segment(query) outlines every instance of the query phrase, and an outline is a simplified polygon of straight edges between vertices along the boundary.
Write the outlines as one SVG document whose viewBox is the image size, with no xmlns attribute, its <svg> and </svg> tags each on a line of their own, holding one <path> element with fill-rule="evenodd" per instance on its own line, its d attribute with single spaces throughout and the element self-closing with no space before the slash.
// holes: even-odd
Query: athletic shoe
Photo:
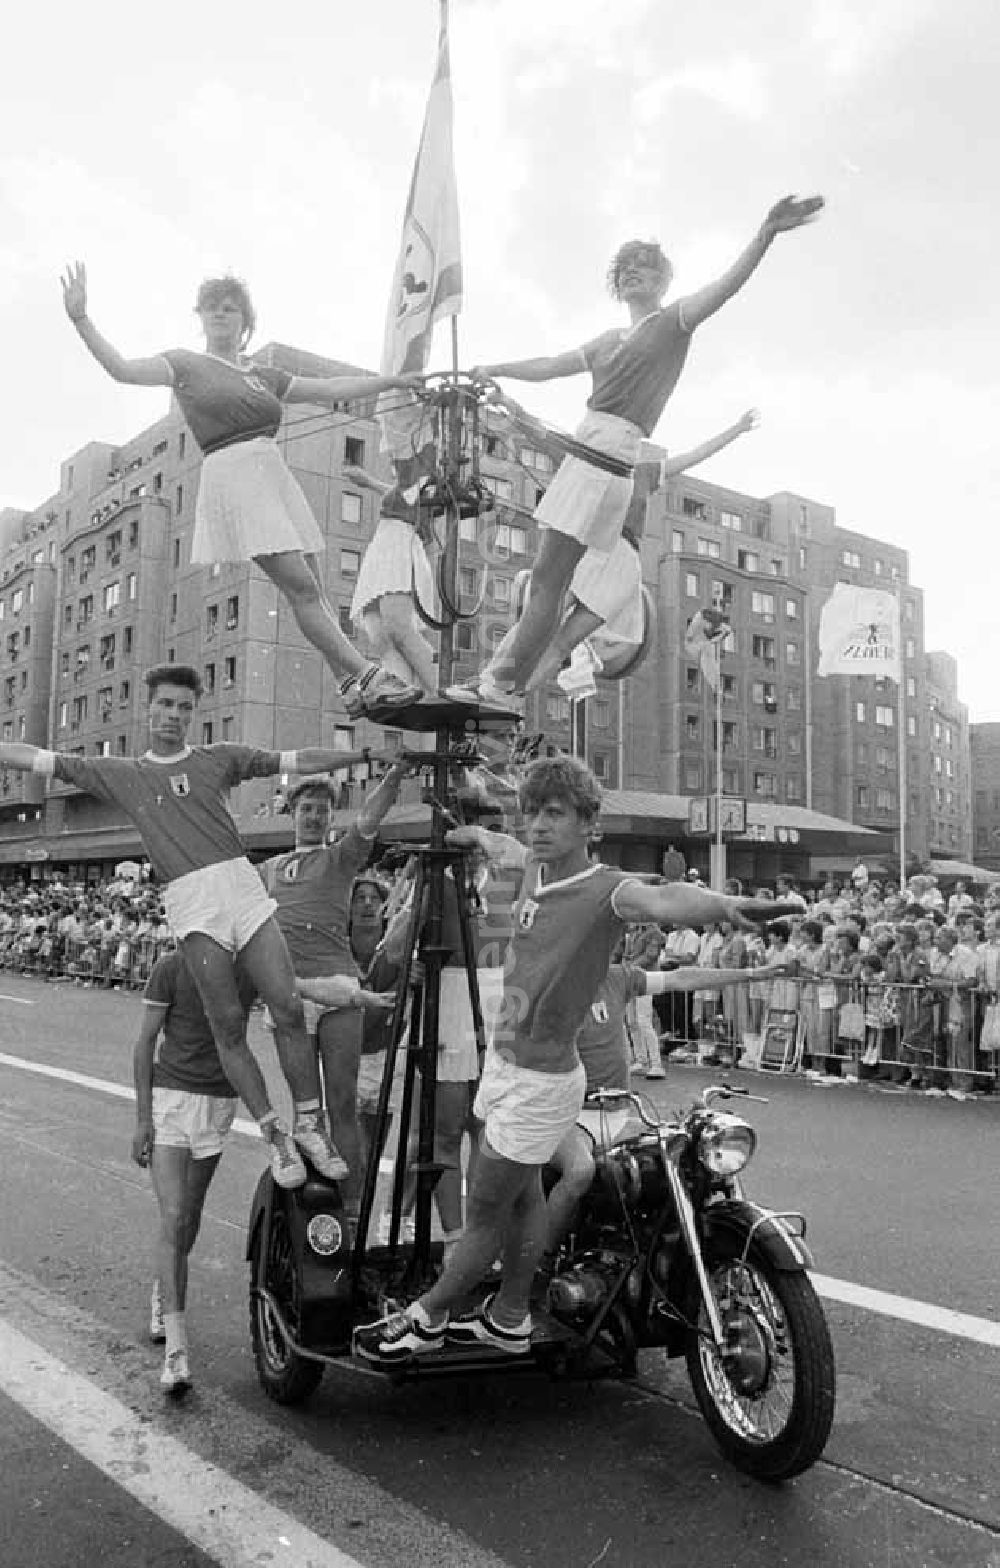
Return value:
<svg viewBox="0 0 1000 1568">
<path fill-rule="evenodd" d="M 306 1168 L 290 1134 L 280 1127 L 276 1127 L 268 1135 L 272 1150 L 271 1163 L 272 1176 L 278 1186 L 288 1190 L 302 1186 L 306 1179 Z"/>
<path fill-rule="evenodd" d="M 410 1308 L 396 1312 L 371 1324 L 358 1327 L 352 1336 L 352 1353 L 375 1364 L 388 1365 L 404 1362 L 442 1347 L 446 1337 L 447 1319 L 433 1327 L 426 1320 L 426 1313 L 415 1303 Z"/>
<path fill-rule="evenodd" d="M 161 1388 L 169 1396 L 179 1398 L 186 1394 L 192 1386 L 186 1350 L 182 1348 L 169 1352 L 166 1356 L 160 1379 Z"/>
<path fill-rule="evenodd" d="M 162 1300 L 159 1281 L 155 1280 L 153 1286 L 150 1305 L 149 1338 L 152 1343 L 157 1344 L 165 1343 L 166 1333 L 163 1319 Z"/>
<path fill-rule="evenodd" d="M 453 685 L 446 688 L 444 695 L 450 700 L 463 705 L 493 707 L 523 716 L 525 701 L 523 695 L 501 688 L 485 670 L 465 685 Z"/>
<path fill-rule="evenodd" d="M 445 1331 L 445 1337 L 449 1343 L 470 1346 L 479 1345 L 517 1355 L 530 1353 L 531 1344 L 531 1316 L 527 1314 L 519 1327 L 511 1329 L 496 1323 L 489 1310 L 496 1296 L 490 1294 L 475 1312 L 451 1320 Z"/>
<path fill-rule="evenodd" d="M 296 1144 L 305 1153 L 316 1170 L 329 1180 L 342 1180 L 348 1175 L 349 1167 L 334 1144 L 329 1131 L 325 1115 L 321 1110 L 298 1116 L 295 1121 L 292 1135 Z"/>
<path fill-rule="evenodd" d="M 350 717 L 359 718 L 374 710 L 382 710 L 407 707 L 417 702 L 425 695 L 421 687 L 406 683 L 377 663 L 373 664 L 359 676 L 350 676 L 341 683 L 340 694 Z"/>
<path fill-rule="evenodd" d="M 646 1068 L 645 1073 L 646 1079 L 663 1079 L 667 1076 L 665 1070 L 662 1065 L 658 1066 L 654 1065 Z"/>
</svg>

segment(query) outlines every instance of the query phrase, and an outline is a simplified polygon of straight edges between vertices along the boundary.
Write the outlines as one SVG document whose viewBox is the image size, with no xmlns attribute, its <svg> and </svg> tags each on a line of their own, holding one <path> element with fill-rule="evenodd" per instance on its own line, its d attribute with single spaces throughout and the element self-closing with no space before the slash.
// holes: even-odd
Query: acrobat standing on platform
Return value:
<svg viewBox="0 0 1000 1568">
<path fill-rule="evenodd" d="M 728 270 L 707 286 L 666 306 L 661 303 L 672 276 L 672 267 L 658 244 L 629 240 L 614 256 L 607 275 L 611 295 L 627 307 L 632 325 L 607 331 L 580 347 L 555 356 L 477 366 L 472 373 L 485 379 L 507 378 L 538 382 L 589 372 L 594 383 L 586 415 L 575 438 L 596 453 L 594 462 L 574 455 L 565 459 L 534 514 L 543 535 L 531 577 L 531 593 L 501 665 L 495 654 L 473 683 L 472 693 L 489 701 L 524 692 L 558 622 L 563 595 L 586 549 L 608 557 L 619 539 L 633 484 L 626 470 L 634 466 L 642 439 L 650 437 L 682 373 L 694 330 L 730 300 L 754 272 L 778 234 L 801 227 L 819 214 L 823 198 L 784 198 L 772 207 L 754 238 Z M 617 472 L 598 466 L 601 453 L 612 460 Z M 458 700 L 468 700 L 470 691 L 456 688 Z"/>
<path fill-rule="evenodd" d="M 204 280 L 195 303 L 207 346 L 204 354 L 179 348 L 144 358 L 126 359 L 97 329 L 88 315 L 86 267 L 79 261 L 68 268 L 61 281 L 66 312 L 89 352 L 112 378 L 121 383 L 171 388 L 203 457 L 191 553 L 191 564 L 253 560 L 284 595 L 304 636 L 321 653 L 339 683 L 342 700 L 350 716 L 410 705 L 421 693 L 360 653 L 344 634 L 323 589 L 317 558 L 326 550 L 324 536 L 297 481 L 282 458 L 275 439 L 285 402 L 332 406 L 356 399 L 368 399 L 389 388 L 412 390 L 415 377 L 389 376 L 306 377 L 255 363 L 244 354 L 257 320 L 246 283 L 232 275 Z"/>
<path fill-rule="evenodd" d="M 272 1151 L 272 1171 L 279 1186 L 296 1188 L 307 1179 L 300 1148 L 321 1174 L 338 1181 L 348 1168 L 333 1144 L 322 1108 L 317 1058 L 306 1033 L 302 1000 L 296 991 L 294 969 L 275 917 L 276 906 L 250 862 L 224 796 L 240 781 L 291 772 L 333 771 L 380 756 L 367 750 L 348 752 L 316 747 L 284 752 L 258 749 L 232 742 L 192 747 L 185 741 L 201 691 L 201 677 L 191 665 L 163 664 L 148 671 L 150 748 L 141 758 L 81 757 L 15 742 L 0 742 L 0 764 L 64 782 L 117 805 L 140 832 L 144 849 L 163 888 L 163 902 L 172 933 L 183 952 L 213 1031 L 223 1072 L 256 1120 Z M 262 1073 L 249 1048 L 234 968 L 235 955 L 274 1020 L 278 1057 L 292 1095 L 294 1120 L 291 1136 L 272 1107 Z"/>
</svg>

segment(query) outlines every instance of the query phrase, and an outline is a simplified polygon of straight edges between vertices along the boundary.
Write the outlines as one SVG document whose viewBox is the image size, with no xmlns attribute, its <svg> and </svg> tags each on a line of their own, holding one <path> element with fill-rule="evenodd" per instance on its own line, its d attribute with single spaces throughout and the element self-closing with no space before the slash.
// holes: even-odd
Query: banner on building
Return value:
<svg viewBox="0 0 1000 1568">
<path fill-rule="evenodd" d="M 887 590 L 839 583 L 822 609 L 819 627 L 819 660 L 817 672 L 819 676 L 839 674 L 887 677 L 899 682 L 901 678 L 899 602 L 896 595 Z"/>
</svg>

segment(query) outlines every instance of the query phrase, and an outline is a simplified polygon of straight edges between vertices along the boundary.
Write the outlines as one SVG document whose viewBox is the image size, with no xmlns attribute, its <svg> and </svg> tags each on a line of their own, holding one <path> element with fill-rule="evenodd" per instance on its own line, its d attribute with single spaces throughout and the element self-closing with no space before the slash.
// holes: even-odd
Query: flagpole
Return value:
<svg viewBox="0 0 1000 1568">
<path fill-rule="evenodd" d="M 903 625 L 901 594 L 897 583 L 897 647 L 899 666 L 897 717 L 899 730 L 898 749 L 899 834 L 900 892 L 906 892 L 906 838 L 905 829 L 907 801 L 905 684 L 905 665 L 902 629 Z"/>
<path fill-rule="evenodd" d="M 722 717 L 722 639 L 715 643 L 716 665 L 715 714 L 716 730 L 716 837 L 715 874 L 712 880 L 716 891 L 722 891 L 725 879 L 725 866 L 722 827 L 723 774 Z"/>
</svg>

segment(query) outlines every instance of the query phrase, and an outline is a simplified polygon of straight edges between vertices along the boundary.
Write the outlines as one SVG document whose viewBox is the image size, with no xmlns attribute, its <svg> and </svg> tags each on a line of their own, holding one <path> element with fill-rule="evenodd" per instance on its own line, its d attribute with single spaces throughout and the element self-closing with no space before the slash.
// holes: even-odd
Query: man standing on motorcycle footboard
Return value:
<svg viewBox="0 0 1000 1568">
<path fill-rule="evenodd" d="M 497 1348 L 512 1354 L 530 1353 L 532 1280 L 546 1245 L 548 1217 L 540 1173 L 578 1119 L 587 1087 L 575 1039 L 608 971 L 613 952 L 628 923 L 695 924 L 751 919 L 768 920 L 803 910 L 802 900 L 783 902 L 722 895 L 684 883 L 646 885 L 629 873 L 589 860 L 588 846 L 598 822 L 601 787 L 580 760 L 564 756 L 537 760 L 524 771 L 518 793 L 528 844 L 474 825 L 455 829 L 447 837 L 451 845 L 481 846 L 492 861 L 525 868 L 504 970 L 503 998 L 473 1110 L 483 1126 L 463 1234 L 436 1284 L 410 1305 L 354 1332 L 353 1351 L 371 1363 L 391 1367 L 450 1343 Z M 452 1316 L 499 1256 L 504 1259 L 500 1287 L 472 1312 Z"/>
</svg>

